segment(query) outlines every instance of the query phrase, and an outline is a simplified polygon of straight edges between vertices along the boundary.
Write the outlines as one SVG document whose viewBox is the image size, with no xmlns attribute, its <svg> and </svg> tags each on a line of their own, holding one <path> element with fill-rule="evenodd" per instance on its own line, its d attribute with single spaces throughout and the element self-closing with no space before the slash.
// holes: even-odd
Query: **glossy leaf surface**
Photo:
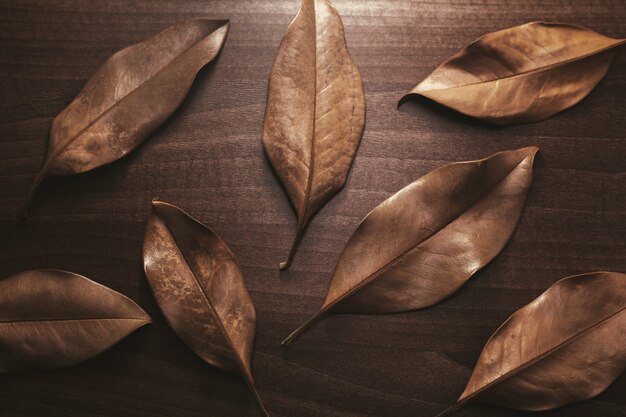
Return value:
<svg viewBox="0 0 626 417">
<path fill-rule="evenodd" d="M 535 300 L 516 312 L 497 330 L 484 347 L 466 389 L 459 399 L 459 405 L 471 400 L 516 409 L 533 411 L 548 410 L 596 396 L 603 391 L 626 370 L 626 274 L 611 272 L 597 272 L 561 279 Z"/>
<path fill-rule="evenodd" d="M 512 234 L 519 220 L 531 182 L 534 157 L 538 149 L 530 147 L 517 150 L 501 152 L 482 160 L 450 164 L 433 171 L 404 188 L 371 211 L 360 224 L 346 245 L 336 267 L 324 304 L 320 312 L 289 336 L 282 344 L 288 344 L 300 333 L 327 312 L 370 314 L 381 314 L 420 309 L 433 305 L 455 292 L 475 273 L 495 257 L 502 249 Z"/>
<path fill-rule="evenodd" d="M 209 364 L 243 377 L 255 395 L 261 409 L 266 414 L 254 384 L 251 371 L 251 363 L 256 323 L 256 313 L 244 283 L 242 274 L 235 257 L 223 240 L 205 226 L 175 206 L 162 202 L 154 201 L 145 236 L 143 251 L 145 272 L 151 288 L 160 307 L 169 324 L 182 340 L 199 356 Z"/>
<path fill-rule="evenodd" d="M 106 350 L 138 328 L 151 322 L 150 317 L 130 299 L 115 291 L 74 273 L 55 270 L 34 270 L 21 273 L 0 281 L 0 372 L 12 372 L 26 370 L 53 369 L 76 364 L 91 358 Z"/>
<path fill-rule="evenodd" d="M 153 37 L 115 53 L 98 69 L 71 104 L 56 117 L 52 124 L 46 160 L 27 198 L 27 205 L 38 184 L 46 177 L 82 173 L 117 160 L 133 150 L 173 113 L 187 94 L 198 71 L 219 53 L 226 38 L 229 26 L 228 21 L 206 20 L 191 20 L 173 25 Z"/>
<path fill-rule="evenodd" d="M 346 46 L 341 18 L 329 0 L 304 0 L 299 11 L 281 42 L 270 76 L 268 98 L 263 128 L 263 142 L 265 151 L 297 213 L 298 221 L 296 236 L 288 257 L 280 268 L 287 268 L 291 262 L 305 227 L 311 218 L 345 183 L 362 135 L 365 119 L 365 101 L 360 73 L 353 63 Z"/>
<path fill-rule="evenodd" d="M 472 43 L 442 64 L 403 98 L 401 102 L 413 95 L 421 95 L 462 113 L 496 124 L 506 124 L 531 122 L 543 119 L 574 105 L 586 97 L 605 75 L 619 46 L 624 44 L 626 40 L 609 38 L 588 29 L 572 25 L 557 23 L 535 22 L 487 34 Z"/>
</svg>

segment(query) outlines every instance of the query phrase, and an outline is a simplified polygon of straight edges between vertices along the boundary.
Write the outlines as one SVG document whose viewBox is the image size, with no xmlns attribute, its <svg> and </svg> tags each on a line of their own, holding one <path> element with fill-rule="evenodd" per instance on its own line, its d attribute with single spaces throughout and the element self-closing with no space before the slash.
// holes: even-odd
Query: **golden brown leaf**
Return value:
<svg viewBox="0 0 626 417">
<path fill-rule="evenodd" d="M 299 11 L 282 40 L 270 75 L 268 97 L 263 129 L 263 142 L 265 151 L 284 187 L 298 217 L 296 236 L 286 261 L 281 264 L 281 269 L 287 268 L 291 262 L 305 227 L 314 214 L 344 185 L 361 138 L 365 119 L 365 102 L 361 78 L 347 50 L 341 18 L 329 0 L 304 0 Z"/>
<path fill-rule="evenodd" d="M 256 323 L 256 313 L 244 283 L 242 274 L 235 257 L 223 240 L 205 226 L 188 215 L 177 207 L 163 202 L 154 201 L 145 235 L 143 251 L 145 272 L 152 291 L 167 321 L 180 338 L 199 356 L 209 364 L 243 377 L 254 395 L 262 412 L 267 415 L 252 378 L 251 363 Z"/>
<path fill-rule="evenodd" d="M 626 370 L 626 274 L 611 272 L 596 272 L 564 278 L 556 283 L 535 300 L 513 314 L 493 335 L 484 347 L 471 377 L 457 404 L 440 415 L 447 414 L 471 400 L 521 410 L 538 411 L 556 408 L 570 403 L 589 399 L 601 393 L 621 374 Z"/>
<path fill-rule="evenodd" d="M 61 176 L 82 173 L 112 162 L 126 155 L 135 148 L 172 114 L 185 97 L 198 71 L 215 58 L 223 46 L 229 27 L 228 21 L 208 20 L 190 20 L 169 27 L 157 35 L 142 42 L 128 47 L 114 54 L 98 69 L 71 104 L 56 117 L 52 124 L 46 160 L 26 199 L 24 213 L 36 188 L 43 179 L 50 176 Z"/>
<path fill-rule="evenodd" d="M 119 293 L 77 274 L 56 270 L 36 270 L 23 272 L 0 281 L 0 372 L 59 368 L 79 363 L 95 356 L 108 349 L 135 330 L 151 322 L 150 317 L 131 300 Z"/>
<path fill-rule="evenodd" d="M 487 34 L 475 41 L 443 63 L 401 100 L 400 104 L 411 96 L 420 95 L 467 115 L 500 125 L 538 121 L 573 106 L 587 96 L 606 74 L 618 47 L 624 44 L 626 40 L 609 38 L 585 28 L 559 23 L 534 22 Z"/>
<path fill-rule="evenodd" d="M 357 228 L 346 245 L 336 267 L 324 304 L 319 312 L 289 336 L 282 344 L 288 345 L 305 329 L 327 313 L 383 314 L 424 308 L 439 302 L 459 289 L 471 276 L 494 258 L 502 249 L 511 236 L 519 220 L 532 179 L 533 160 L 538 149 L 534 146 L 517 150 L 501 152 L 481 160 L 450 164 L 432 171 L 393 195 L 370 212 Z"/>
</svg>

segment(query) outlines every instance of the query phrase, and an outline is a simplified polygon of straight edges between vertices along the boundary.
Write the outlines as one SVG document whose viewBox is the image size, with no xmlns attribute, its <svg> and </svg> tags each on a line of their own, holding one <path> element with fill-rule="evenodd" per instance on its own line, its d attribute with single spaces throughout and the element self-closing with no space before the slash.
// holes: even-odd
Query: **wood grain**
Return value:
<svg viewBox="0 0 626 417">
<path fill-rule="evenodd" d="M 429 0 L 335 0 L 344 22 L 348 47 L 363 77 L 367 104 L 366 130 L 346 187 L 314 218 L 289 271 L 281 273 L 276 268 L 292 242 L 294 214 L 262 151 L 261 134 L 268 75 L 279 42 L 298 7 L 298 0 L 216 0 L 154 1 L 0 0 L 0 277 L 28 269 L 57 268 L 84 274 L 132 298 L 154 318 L 154 325 L 143 328 L 106 353 L 79 366 L 58 371 L 15 374 L 0 377 L 0 415 L 13 417 L 56 416 L 188 416 L 251 417 L 259 415 L 252 397 L 241 379 L 206 366 L 170 331 L 151 296 L 142 268 L 141 251 L 144 229 L 153 196 L 175 203 L 218 232 L 238 257 L 257 312 L 256 352 L 252 364 L 256 384 L 273 417 L 430 417 L 457 400 L 486 340 L 511 313 L 530 301 L 561 277 L 597 270 L 626 271 L 626 53 L 618 54 L 604 81 L 580 104 L 541 123 L 494 129 L 421 100 L 396 110 L 397 99 L 448 57 L 481 34 L 535 20 L 560 21 L 581 25 L 611 37 L 626 37 L 626 6 L 621 0 L 587 1 Z M 532 188 L 520 224 L 504 251 L 454 296 L 430 310 L 386 316 L 338 316 L 320 323 L 286 352 L 279 344 L 283 337 L 320 307 L 339 254 L 356 225 L 368 211 L 414 179 L 448 162 L 481 158 L 497 151 L 539 145 Z M 201 72 L 180 110 L 128 158 L 87 174 L 45 181 L 33 203 L 28 221 L 18 227 L 14 221 L 23 198 L 43 159 L 51 120 L 71 101 L 96 68 L 113 52 L 150 36 L 174 22 L 194 17 L 231 18 L 232 27 L 223 52 L 213 65 Z M 626 415 L 625 375 L 596 399 L 543 414 L 550 417 L 614 417 Z M 529 414 L 478 406 L 459 412 L 458 416 L 515 417 Z"/>
</svg>

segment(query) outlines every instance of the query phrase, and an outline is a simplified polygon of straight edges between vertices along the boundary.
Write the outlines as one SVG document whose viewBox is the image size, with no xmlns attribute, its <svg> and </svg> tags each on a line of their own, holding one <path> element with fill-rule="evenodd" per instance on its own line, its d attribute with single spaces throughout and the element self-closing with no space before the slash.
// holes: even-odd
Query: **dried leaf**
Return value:
<svg viewBox="0 0 626 417">
<path fill-rule="evenodd" d="M 365 119 L 365 102 L 361 78 L 347 50 L 341 18 L 329 0 L 304 0 L 299 11 L 282 40 L 270 75 L 268 97 L 263 129 L 263 142 L 265 151 L 282 183 L 291 202 L 297 213 L 298 220 L 296 236 L 286 261 L 281 264 L 281 269 L 287 268 L 291 262 L 305 227 L 312 217 L 345 183 L 362 135 Z"/>
<path fill-rule="evenodd" d="M 626 274 L 611 272 L 596 272 L 564 278 L 556 283 L 535 300 L 513 314 L 493 335 L 484 347 L 468 384 L 457 404 L 440 415 L 447 414 L 471 400 L 515 409 L 534 411 L 547 410 L 594 397 L 603 391 L 626 370 Z"/>
<path fill-rule="evenodd" d="M 0 372 L 59 368 L 79 363 L 95 356 L 106 350 L 135 330 L 151 322 L 150 317 L 132 301 L 123 295 L 77 274 L 55 270 L 36 270 L 23 272 L 0 281 Z"/>
<path fill-rule="evenodd" d="M 108 59 L 91 78 L 71 104 L 56 117 L 52 124 L 46 161 L 26 199 L 24 213 L 36 188 L 43 179 L 50 176 L 62 176 L 85 172 L 117 160 L 132 151 L 174 112 L 186 95 L 198 71 L 215 58 L 223 46 L 229 27 L 228 21 L 208 20 L 190 20 L 169 27 L 155 36 L 117 52 Z"/>
<path fill-rule="evenodd" d="M 519 220 L 531 181 L 534 156 L 538 150 L 535 146 L 517 150 L 501 152 L 482 160 L 450 164 L 432 171 L 393 195 L 370 212 L 357 228 L 346 245 L 336 267 L 324 304 L 319 312 L 290 335 L 282 344 L 287 346 L 303 331 L 327 313 L 381 314 L 421 309 L 439 302 L 459 289 L 471 276 L 494 258 L 502 249 L 512 234 Z"/>
<path fill-rule="evenodd" d="M 244 283 L 242 274 L 235 257 L 223 240 L 204 225 L 194 219 L 177 207 L 163 202 L 154 201 L 145 235 L 143 253 L 146 276 L 157 301 L 169 324 L 182 340 L 199 356 L 209 364 L 243 377 L 254 395 L 263 414 L 267 415 L 252 378 L 251 363 L 256 322 L 256 313 Z"/>
<path fill-rule="evenodd" d="M 500 125 L 538 121 L 573 106 L 587 96 L 606 74 L 616 52 L 617 47 L 624 44 L 626 40 L 609 38 L 585 28 L 559 23 L 534 22 L 484 35 L 446 61 L 402 99 L 400 104 L 411 96 L 420 95 L 467 115 Z"/>
</svg>

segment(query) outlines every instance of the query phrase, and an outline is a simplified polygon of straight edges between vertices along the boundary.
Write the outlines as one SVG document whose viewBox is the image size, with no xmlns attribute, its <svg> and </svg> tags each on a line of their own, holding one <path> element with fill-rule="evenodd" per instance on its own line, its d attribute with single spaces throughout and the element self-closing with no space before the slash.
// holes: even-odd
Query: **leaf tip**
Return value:
<svg viewBox="0 0 626 417">
<path fill-rule="evenodd" d="M 539 151 L 539 147 L 532 145 L 534 146 L 530 146 L 523 148 L 519 149 L 519 153 L 520 152 L 524 155 L 525 155 L 524 159 L 529 158 L 531 163 L 533 163 L 535 157 Z"/>
<path fill-rule="evenodd" d="M 143 322 L 144 320 L 144 325 L 152 324 L 153 322 L 153 320 L 150 315 L 148 315 L 144 310 L 144 316 L 142 318 Z"/>
<path fill-rule="evenodd" d="M 280 263 L 279 266 L 279 270 L 283 271 L 284 270 L 288 269 L 291 264 L 291 262 L 290 260 L 286 260 L 286 261 Z"/>
<path fill-rule="evenodd" d="M 523 149 L 527 151 L 527 153 L 534 155 L 539 152 L 539 147 L 534 145 L 532 146 L 531 146 L 524 148 Z"/>
<path fill-rule="evenodd" d="M 221 34 L 219 35 L 223 37 L 222 42 L 224 41 L 230 30 L 230 20 L 228 19 L 223 19 L 218 21 L 218 29 L 217 29 Z"/>
<path fill-rule="evenodd" d="M 411 95 L 411 93 L 407 93 L 409 94 L 406 94 L 402 97 L 400 99 L 397 104 L 396 109 L 398 109 L 408 100 Z"/>
</svg>

